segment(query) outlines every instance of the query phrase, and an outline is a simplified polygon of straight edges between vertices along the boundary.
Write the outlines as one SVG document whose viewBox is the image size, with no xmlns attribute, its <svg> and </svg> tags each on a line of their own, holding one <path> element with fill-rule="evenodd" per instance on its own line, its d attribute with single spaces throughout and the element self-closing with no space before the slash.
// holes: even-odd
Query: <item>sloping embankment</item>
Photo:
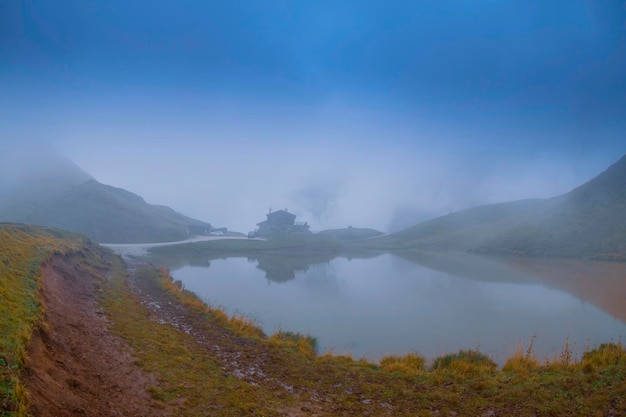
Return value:
<svg viewBox="0 0 626 417">
<path fill-rule="evenodd" d="M 137 416 L 146 415 L 157 416 L 163 413 L 148 393 L 148 387 L 154 384 L 154 378 L 135 365 L 128 344 L 109 330 L 109 324 L 98 302 L 99 287 L 107 278 L 104 273 L 88 272 L 77 263 L 82 259 L 74 256 L 67 258 L 56 256 L 42 267 L 43 284 L 41 294 L 44 310 L 44 325 L 34 335 L 29 348 L 24 382 L 28 389 L 31 412 L 38 416 Z"/>
</svg>

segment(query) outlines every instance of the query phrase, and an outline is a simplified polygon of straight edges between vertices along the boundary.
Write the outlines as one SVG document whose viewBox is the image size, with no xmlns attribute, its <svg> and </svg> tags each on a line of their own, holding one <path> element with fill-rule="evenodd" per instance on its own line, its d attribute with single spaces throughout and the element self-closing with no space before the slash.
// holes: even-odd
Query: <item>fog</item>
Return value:
<svg viewBox="0 0 626 417">
<path fill-rule="evenodd" d="M 549 197 L 566 192 L 603 171 L 617 157 L 612 148 L 600 149 L 584 154 L 555 150 L 551 152 L 529 149 L 523 152 L 503 151 L 490 154 L 466 144 L 443 139 L 445 133 L 433 132 L 426 138 L 415 132 L 415 140 L 404 142 L 388 138 L 385 125 L 367 129 L 367 121 L 352 128 L 349 141 L 329 127 L 326 132 L 299 133 L 298 140 L 291 140 L 298 133 L 270 127 L 242 132 L 237 124 L 223 126 L 219 138 L 210 126 L 196 131 L 191 139 L 182 127 L 180 134 L 158 132 L 148 125 L 139 126 L 131 133 L 89 130 L 54 141 L 31 141 L 4 146 L 0 192 L 32 174 L 64 165 L 64 173 L 69 176 L 77 174 L 59 154 L 69 159 L 98 181 L 137 193 L 150 203 L 169 206 L 184 214 L 210 223 L 214 226 L 245 232 L 252 230 L 270 209 L 287 209 L 309 223 L 313 231 L 351 226 L 375 228 L 384 232 L 392 232 L 435 217 L 478 205 L 526 198 Z"/>
<path fill-rule="evenodd" d="M 187 141 L 180 139 L 154 141 L 110 140 L 98 142 L 78 141 L 59 142 L 59 148 L 99 181 L 138 193 L 149 202 L 167 205 L 190 216 L 207 221 L 216 226 L 245 232 L 254 228 L 270 209 L 288 209 L 316 230 L 340 227 L 371 227 L 383 231 L 393 231 L 444 214 L 477 205 L 533 197 L 548 197 L 568 191 L 600 172 L 612 161 L 614 155 L 598 153 L 578 158 L 569 155 L 532 153 L 524 157 L 504 153 L 488 159 L 475 154 L 464 155 L 425 141 L 423 149 L 399 146 L 392 142 L 374 141 L 366 145 L 312 139 L 299 141 Z"/>
<path fill-rule="evenodd" d="M 11 156 L 15 147 L 32 151 L 44 146 L 66 156 L 100 182 L 136 192 L 151 203 L 166 205 L 189 216 L 240 231 L 252 230 L 269 209 L 288 209 L 316 230 L 350 226 L 392 231 L 444 214 L 477 205 L 533 197 L 547 197 L 563 193 L 593 177 L 625 153 L 626 99 L 623 11 L 617 4 L 572 2 L 556 7 L 540 2 L 422 4 L 400 1 L 386 7 L 366 2 L 357 7 L 352 3 L 260 4 L 150 4 L 140 2 L 136 8 L 114 0 L 109 6 L 87 5 L 9 4 L 5 11 L 10 21 L 1 44 L 4 63 L 0 73 L 0 141 L 7 161 L 0 164 L 0 193 L 33 158 Z"/>
</svg>

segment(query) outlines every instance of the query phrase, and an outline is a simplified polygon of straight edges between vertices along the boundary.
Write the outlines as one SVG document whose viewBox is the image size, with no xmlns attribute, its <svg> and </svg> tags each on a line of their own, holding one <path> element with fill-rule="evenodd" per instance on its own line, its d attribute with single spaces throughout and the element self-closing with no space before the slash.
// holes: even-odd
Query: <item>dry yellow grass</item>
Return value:
<svg viewBox="0 0 626 417">
<path fill-rule="evenodd" d="M 400 372 L 408 374 L 412 374 L 421 372 L 424 370 L 426 362 L 426 358 L 416 353 L 410 353 L 404 356 L 390 355 L 383 357 L 380 361 L 380 365 L 381 369 L 391 372 Z"/>
</svg>

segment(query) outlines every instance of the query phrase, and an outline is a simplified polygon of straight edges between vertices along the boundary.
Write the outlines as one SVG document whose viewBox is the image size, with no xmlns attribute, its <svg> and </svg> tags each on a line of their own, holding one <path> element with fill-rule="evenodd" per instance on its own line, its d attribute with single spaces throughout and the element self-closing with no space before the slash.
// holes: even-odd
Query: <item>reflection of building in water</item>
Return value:
<svg viewBox="0 0 626 417">
<path fill-rule="evenodd" d="M 266 215 L 267 219 L 257 224 L 258 228 L 256 231 L 249 234 L 250 237 L 267 237 L 278 234 L 301 232 L 309 232 L 309 226 L 307 222 L 295 222 L 296 216 L 286 210 L 280 210 L 272 212 L 270 208 L 270 212 Z"/>
<path fill-rule="evenodd" d="M 305 262 L 296 258 L 293 259 L 276 256 L 260 256 L 257 258 L 249 258 L 249 260 L 253 260 L 257 262 L 257 268 L 266 272 L 266 279 L 279 283 L 286 282 L 295 278 L 295 273 L 300 271 L 305 272 L 309 269 L 309 263 Z"/>
<path fill-rule="evenodd" d="M 295 278 L 297 272 L 304 272 L 308 271 L 311 265 L 327 263 L 336 256 L 333 253 L 328 255 L 306 256 L 289 256 L 267 255 L 260 255 L 253 258 L 248 258 L 249 261 L 256 261 L 258 269 L 265 271 L 266 275 L 266 280 L 281 283 L 289 281 Z"/>
</svg>

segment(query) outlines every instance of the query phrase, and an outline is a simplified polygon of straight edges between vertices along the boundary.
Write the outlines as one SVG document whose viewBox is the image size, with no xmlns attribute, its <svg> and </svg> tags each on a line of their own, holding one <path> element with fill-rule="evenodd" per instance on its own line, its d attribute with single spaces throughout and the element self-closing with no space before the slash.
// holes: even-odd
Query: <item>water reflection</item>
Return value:
<svg viewBox="0 0 626 417">
<path fill-rule="evenodd" d="M 187 266 L 210 267 L 212 261 L 220 259 L 245 258 L 251 263 L 256 264 L 256 268 L 265 272 L 265 279 L 277 283 L 283 283 L 295 279 L 297 272 L 307 272 L 312 266 L 320 264 L 327 264 L 332 260 L 339 256 L 349 259 L 365 259 L 379 256 L 381 252 L 361 251 L 353 251 L 340 254 L 333 252 L 321 252 L 304 255 L 300 253 L 296 254 L 277 254 L 260 252 L 246 255 L 239 253 L 234 253 L 230 256 L 222 253 L 210 254 L 212 253 L 199 254 L 195 253 L 190 255 L 180 254 L 166 256 L 162 255 L 148 258 L 150 262 L 159 267 L 164 266 L 173 271 Z"/>
<path fill-rule="evenodd" d="M 591 303 L 623 322 L 626 322 L 626 270 L 626 263 L 620 262 L 593 262 L 574 259 L 524 259 L 516 258 L 509 260 L 509 264 L 517 270 L 530 274 L 543 284 L 547 286 L 568 292 L 582 301 Z"/>
<path fill-rule="evenodd" d="M 312 265 L 327 263 L 337 256 L 333 255 L 319 255 L 314 257 L 269 255 L 256 255 L 253 257 L 249 257 L 248 260 L 257 263 L 256 268 L 265 272 L 265 277 L 268 281 L 272 281 L 278 283 L 283 283 L 295 279 L 297 272 L 307 272 Z"/>
<path fill-rule="evenodd" d="M 395 254 L 416 264 L 451 274 L 479 281 L 522 283 L 538 283 L 544 286 L 566 292 L 576 297 L 582 302 L 589 302 L 621 321 L 626 323 L 626 262 L 592 261 L 561 258 L 522 258 L 518 257 L 492 258 L 457 252 L 435 252 L 403 251 Z"/>
<path fill-rule="evenodd" d="M 536 347 L 540 358 L 557 353 L 567 337 L 576 344 L 577 354 L 581 354 L 587 343 L 600 343 L 626 335 L 626 327 L 616 300 L 624 299 L 623 264 L 599 268 L 589 266 L 582 275 L 567 274 L 567 263 L 558 269 L 526 261 L 501 260 L 461 254 L 402 253 L 398 256 L 371 252 L 347 255 L 285 256 L 262 254 L 225 258 L 209 257 L 175 261 L 179 266 L 172 274 L 206 301 L 257 319 L 268 334 L 279 328 L 309 333 L 319 338 L 321 349 L 376 359 L 388 353 L 404 353 L 414 350 L 431 357 L 455 350 L 480 347 L 482 351 L 501 361 L 512 353 L 518 343 L 526 344 L 536 334 Z M 609 285 L 610 295 L 600 296 L 604 291 L 590 284 L 594 282 Z M 610 278 L 598 279 L 594 274 L 601 270 L 615 272 Z M 616 320 L 594 306 L 601 307 L 623 321 Z M 579 265 L 574 265 L 579 272 L 584 269 Z"/>
</svg>

